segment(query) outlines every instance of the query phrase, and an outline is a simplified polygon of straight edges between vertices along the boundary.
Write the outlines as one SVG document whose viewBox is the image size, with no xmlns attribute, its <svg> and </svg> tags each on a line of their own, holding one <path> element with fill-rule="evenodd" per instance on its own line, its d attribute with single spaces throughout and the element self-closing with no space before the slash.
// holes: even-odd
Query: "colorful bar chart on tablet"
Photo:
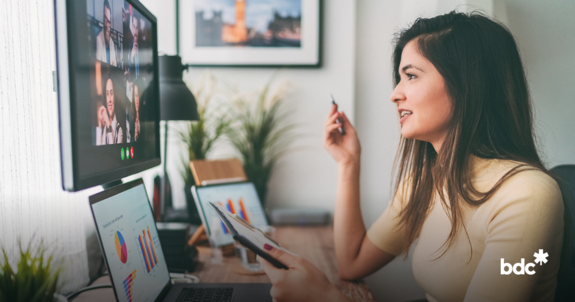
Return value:
<svg viewBox="0 0 575 302">
<path fill-rule="evenodd" d="M 245 220 L 249 223 L 250 223 L 250 218 L 249 220 L 248 211 L 247 213 L 246 208 L 243 201 L 243 198 L 240 198 L 239 200 L 240 212 L 239 214 L 241 218 Z"/>
</svg>

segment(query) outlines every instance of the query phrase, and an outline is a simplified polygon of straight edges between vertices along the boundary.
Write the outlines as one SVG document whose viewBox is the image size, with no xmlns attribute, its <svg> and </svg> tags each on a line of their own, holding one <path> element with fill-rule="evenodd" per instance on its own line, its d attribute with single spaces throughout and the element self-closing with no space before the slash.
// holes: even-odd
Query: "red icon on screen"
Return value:
<svg viewBox="0 0 575 302">
<path fill-rule="evenodd" d="M 133 147 L 130 148 L 131 158 L 135 157 L 134 156 L 134 151 Z"/>
</svg>

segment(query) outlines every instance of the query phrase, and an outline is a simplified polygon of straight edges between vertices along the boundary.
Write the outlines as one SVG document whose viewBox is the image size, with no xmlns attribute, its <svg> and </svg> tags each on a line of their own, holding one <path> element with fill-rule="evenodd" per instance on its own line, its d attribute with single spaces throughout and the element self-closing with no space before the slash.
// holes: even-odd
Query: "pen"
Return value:
<svg viewBox="0 0 575 302">
<path fill-rule="evenodd" d="M 343 124 L 344 123 L 342 123 L 340 118 L 338 118 L 336 119 L 337 123 L 341 124 L 341 127 L 339 129 L 341 134 L 344 135 L 346 134 Z M 336 103 L 332 94 L 330 94 L 331 98 L 332 104 L 337 106 L 337 103 Z"/>
</svg>

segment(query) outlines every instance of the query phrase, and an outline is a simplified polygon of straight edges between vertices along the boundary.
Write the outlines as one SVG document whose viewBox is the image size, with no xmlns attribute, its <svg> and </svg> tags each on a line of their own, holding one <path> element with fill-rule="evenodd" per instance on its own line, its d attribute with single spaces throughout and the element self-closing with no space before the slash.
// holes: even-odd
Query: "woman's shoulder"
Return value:
<svg viewBox="0 0 575 302">
<path fill-rule="evenodd" d="M 563 198 L 559 187 L 555 179 L 546 172 L 537 167 L 525 163 L 508 160 L 491 160 L 492 162 L 488 167 L 491 171 L 486 172 L 490 177 L 488 181 L 492 187 L 500 184 L 493 194 L 492 199 L 497 202 L 486 203 L 487 206 L 501 208 L 520 206 L 527 207 L 535 211 L 544 208 L 563 208 Z"/>
</svg>

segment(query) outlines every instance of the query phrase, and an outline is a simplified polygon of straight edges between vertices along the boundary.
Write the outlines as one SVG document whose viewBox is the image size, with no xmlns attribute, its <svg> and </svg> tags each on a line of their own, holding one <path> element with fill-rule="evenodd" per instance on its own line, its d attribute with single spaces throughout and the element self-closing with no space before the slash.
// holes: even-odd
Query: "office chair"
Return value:
<svg viewBox="0 0 575 302">
<path fill-rule="evenodd" d="M 565 229 L 562 254 L 561 264 L 558 277 L 555 300 L 556 302 L 571 301 L 575 301 L 575 165 L 558 165 L 549 171 L 555 176 L 563 196 L 564 204 L 564 209 Z"/>
</svg>

